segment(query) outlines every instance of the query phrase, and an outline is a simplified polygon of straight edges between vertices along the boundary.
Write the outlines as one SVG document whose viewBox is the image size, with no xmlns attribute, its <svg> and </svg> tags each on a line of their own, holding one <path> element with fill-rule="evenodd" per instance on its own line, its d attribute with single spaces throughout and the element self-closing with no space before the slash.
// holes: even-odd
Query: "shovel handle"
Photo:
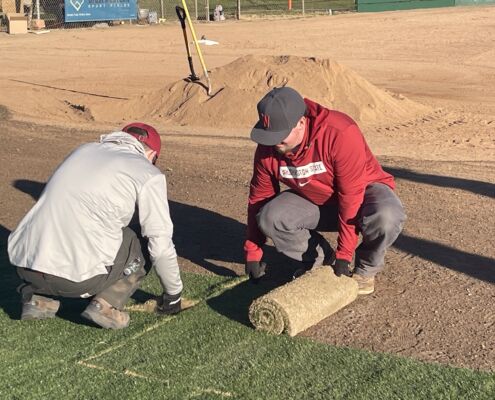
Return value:
<svg viewBox="0 0 495 400">
<path fill-rule="evenodd" d="M 181 24 L 182 29 L 185 29 L 186 27 L 185 21 L 186 19 L 186 15 L 185 11 L 182 7 L 178 6 L 175 7 L 176 13 Z"/>
<path fill-rule="evenodd" d="M 183 7 L 177 6 L 176 5 L 175 9 L 182 28 L 184 38 L 187 54 L 188 62 L 190 70 L 191 73 L 190 78 L 192 81 L 196 81 L 200 79 L 196 74 L 194 70 L 192 57 L 191 54 L 187 37 L 186 29 L 186 25 L 185 21 L 187 16 L 185 11 Z"/>
</svg>

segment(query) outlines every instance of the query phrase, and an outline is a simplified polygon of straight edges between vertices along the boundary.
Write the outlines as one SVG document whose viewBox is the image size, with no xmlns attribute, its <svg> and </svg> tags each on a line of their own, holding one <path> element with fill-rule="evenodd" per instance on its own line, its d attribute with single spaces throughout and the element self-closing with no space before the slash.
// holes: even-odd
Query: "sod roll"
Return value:
<svg viewBox="0 0 495 400">
<path fill-rule="evenodd" d="M 292 336 L 312 326 L 346 306 L 356 299 L 358 291 L 358 285 L 354 279 L 344 276 L 336 277 L 331 267 L 323 266 L 312 269 L 293 281 L 275 289 L 254 301 L 251 305 L 249 311 L 249 319 L 256 329 L 279 335 L 284 332 Z"/>
</svg>

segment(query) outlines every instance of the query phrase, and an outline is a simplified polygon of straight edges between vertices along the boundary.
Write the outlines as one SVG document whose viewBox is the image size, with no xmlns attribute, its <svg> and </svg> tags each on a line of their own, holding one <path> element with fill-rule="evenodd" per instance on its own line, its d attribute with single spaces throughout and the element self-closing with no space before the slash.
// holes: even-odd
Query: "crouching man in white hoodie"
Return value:
<svg viewBox="0 0 495 400">
<path fill-rule="evenodd" d="M 102 136 L 100 142 L 84 144 L 71 153 L 54 172 L 37 202 L 9 236 L 8 251 L 11 263 L 16 266 L 23 283 L 18 289 L 22 299 L 22 320 L 53 318 L 61 305 L 54 297 L 68 297 L 93 298 L 82 316 L 105 328 L 119 329 L 129 326 L 129 315 L 123 308 L 146 274 L 145 261 L 137 235 L 128 225 L 137 209 L 142 235 L 148 239 L 149 256 L 164 289 L 156 312 L 164 314 L 174 314 L 181 310 L 182 283 L 174 244 L 172 240 L 173 226 L 170 216 L 167 195 L 166 178 L 154 164 L 160 154 L 161 144 L 160 136 L 154 128 L 142 123 L 131 123 L 118 132 Z"/>
</svg>

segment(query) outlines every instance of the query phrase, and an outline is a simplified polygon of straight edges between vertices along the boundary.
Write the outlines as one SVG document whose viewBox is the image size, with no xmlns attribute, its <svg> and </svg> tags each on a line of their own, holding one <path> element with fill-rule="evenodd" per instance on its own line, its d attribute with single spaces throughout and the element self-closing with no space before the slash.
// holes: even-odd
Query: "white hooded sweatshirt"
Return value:
<svg viewBox="0 0 495 400">
<path fill-rule="evenodd" d="M 147 238 L 150 255 L 165 292 L 173 296 L 183 290 L 175 248 L 172 239 L 173 225 L 170 217 L 165 176 L 146 158 L 144 148 L 138 140 L 125 132 L 115 132 L 101 137 L 100 143 L 90 143 L 80 146 L 68 156 L 52 175 L 38 201 L 9 236 L 8 247 L 10 262 L 14 265 L 46 273 L 77 282 L 86 280 L 96 275 L 108 273 L 105 266 L 112 265 L 122 242 L 122 228 L 128 226 L 137 205 L 142 233 Z"/>
</svg>

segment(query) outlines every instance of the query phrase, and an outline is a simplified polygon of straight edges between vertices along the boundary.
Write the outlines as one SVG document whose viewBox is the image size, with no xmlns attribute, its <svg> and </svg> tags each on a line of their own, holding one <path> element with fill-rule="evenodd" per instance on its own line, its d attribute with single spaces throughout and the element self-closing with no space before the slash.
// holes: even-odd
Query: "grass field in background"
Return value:
<svg viewBox="0 0 495 400">
<path fill-rule="evenodd" d="M 261 16 L 266 15 L 287 15 L 300 16 L 302 11 L 302 0 L 297 0 L 292 1 L 292 10 L 288 9 L 288 0 L 273 0 L 269 1 L 253 0 L 241 0 L 241 16 L 257 15 Z M 355 0 L 305 0 L 305 11 L 308 13 L 316 12 L 321 13 L 327 13 L 329 9 L 336 10 L 355 10 Z M 216 5 L 221 4 L 224 9 L 224 14 L 229 18 L 235 17 L 237 8 L 237 0 L 219 0 L 209 2 L 210 15 L 212 15 Z M 206 10 L 204 1 L 196 1 L 188 0 L 186 3 L 192 19 L 194 20 L 196 15 L 195 8 L 197 3 L 198 11 L 198 19 L 203 20 L 205 19 Z M 175 5 L 183 6 L 181 1 L 172 2 L 168 0 L 163 0 L 164 14 L 165 18 L 169 20 L 176 20 Z M 161 13 L 161 5 L 160 0 L 138 0 L 139 8 L 149 9 L 158 12 L 159 18 Z"/>
<path fill-rule="evenodd" d="M 159 318 L 151 314 L 132 312 L 130 328 L 119 331 L 109 331 L 86 325 L 79 315 L 87 303 L 81 300 L 64 301 L 60 317 L 45 321 L 19 321 L 20 308 L 14 288 L 18 280 L 3 254 L 0 263 L 1 284 L 0 299 L 0 399 L 102 399 L 106 398 L 203 399 L 485 399 L 495 399 L 495 375 L 419 362 L 399 357 L 325 345 L 302 338 L 277 337 L 254 331 L 247 321 L 247 309 L 252 299 L 269 289 L 262 285 L 253 285 L 241 279 L 206 275 L 184 274 L 185 297 L 203 300 L 196 306 L 176 316 Z M 151 274 L 137 293 L 137 299 L 143 301 L 160 291 L 158 280 Z"/>
</svg>

